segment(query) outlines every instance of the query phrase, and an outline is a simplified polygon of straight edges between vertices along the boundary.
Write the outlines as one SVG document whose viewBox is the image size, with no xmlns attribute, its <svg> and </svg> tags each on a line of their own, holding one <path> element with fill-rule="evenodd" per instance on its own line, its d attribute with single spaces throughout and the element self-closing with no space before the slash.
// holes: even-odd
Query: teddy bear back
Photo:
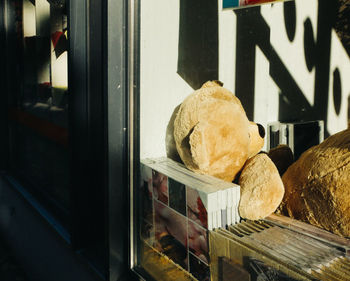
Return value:
<svg viewBox="0 0 350 281">
<path fill-rule="evenodd" d="M 282 178 L 285 188 L 285 196 L 281 206 L 282 212 L 290 216 L 323 228 L 334 233 L 344 236 L 350 237 L 350 128 L 327 138 L 324 142 L 307 150 L 301 156 L 295 163 L 291 165 L 285 173 Z"/>
<path fill-rule="evenodd" d="M 249 146 L 250 142 L 249 135 L 249 121 L 239 99 L 228 90 L 215 83 L 210 81 L 203 85 L 203 87 L 193 93 L 186 98 L 181 105 L 174 122 L 174 137 L 177 150 L 182 160 L 189 169 L 199 173 L 212 175 L 227 181 L 232 181 L 247 159 L 249 154 Z"/>
</svg>

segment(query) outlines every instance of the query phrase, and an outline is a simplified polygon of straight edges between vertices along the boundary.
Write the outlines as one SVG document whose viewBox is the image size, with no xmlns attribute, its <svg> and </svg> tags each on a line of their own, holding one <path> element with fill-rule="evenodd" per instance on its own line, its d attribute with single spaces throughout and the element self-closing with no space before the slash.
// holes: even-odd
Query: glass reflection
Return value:
<svg viewBox="0 0 350 281">
<path fill-rule="evenodd" d="M 66 2 L 61 0 L 17 0 L 12 3 L 16 11 L 15 25 L 16 34 L 16 74 L 18 85 L 13 86 L 18 89 L 11 96 L 11 102 L 9 114 L 12 121 L 10 132 L 12 136 L 12 168 L 20 177 L 42 195 L 44 202 L 59 206 L 59 209 L 67 210 L 69 206 L 69 177 L 68 112 L 68 58 L 67 54 L 68 42 Z"/>
</svg>

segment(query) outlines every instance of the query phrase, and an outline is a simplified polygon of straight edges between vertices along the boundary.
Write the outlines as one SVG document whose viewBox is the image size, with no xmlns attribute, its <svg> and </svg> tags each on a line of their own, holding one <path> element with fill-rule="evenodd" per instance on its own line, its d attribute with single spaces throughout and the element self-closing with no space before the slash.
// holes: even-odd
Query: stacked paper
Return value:
<svg viewBox="0 0 350 281">
<path fill-rule="evenodd" d="M 211 242 L 211 249 L 215 256 L 223 256 L 242 264 L 242 268 L 250 275 L 252 280 L 265 280 L 264 277 L 269 276 L 275 276 L 270 280 L 350 280 L 350 260 L 347 254 L 347 250 L 350 240 L 340 239 L 335 235 L 330 233 L 325 234 L 323 230 L 318 230 L 300 222 L 294 222 L 289 219 L 274 217 L 261 221 L 243 221 L 238 224 L 230 226 L 226 229 L 218 229 L 211 233 L 212 237 Z M 218 270 L 218 264 L 214 264 L 212 275 Z M 226 240 L 226 252 L 221 250 L 222 245 L 225 245 Z M 289 223 L 286 227 L 282 227 L 277 224 L 284 225 L 287 220 Z M 321 237 L 314 235 L 319 233 Z"/>
<path fill-rule="evenodd" d="M 179 265 L 188 271 L 199 280 L 209 280 L 210 273 L 209 268 L 209 248 L 208 235 L 209 230 L 215 229 L 239 222 L 240 218 L 238 214 L 238 203 L 240 199 L 240 189 L 238 185 L 220 180 L 214 177 L 196 174 L 189 170 L 185 166 L 167 158 L 158 158 L 156 159 L 145 159 L 141 161 L 141 170 L 140 197 L 141 236 L 145 242 L 167 256 Z"/>
<path fill-rule="evenodd" d="M 240 198 L 240 187 L 233 183 L 227 182 L 211 176 L 197 174 L 189 170 L 183 165 L 170 159 L 165 157 L 160 157 L 162 158 L 146 159 L 140 162 L 145 165 L 175 181 L 186 186 L 187 192 L 189 194 L 197 193 L 205 208 L 207 213 L 207 221 L 204 226 L 209 230 L 233 224 L 238 223 L 240 219 L 238 211 L 238 206 Z M 192 200 L 190 196 L 186 200 Z"/>
</svg>

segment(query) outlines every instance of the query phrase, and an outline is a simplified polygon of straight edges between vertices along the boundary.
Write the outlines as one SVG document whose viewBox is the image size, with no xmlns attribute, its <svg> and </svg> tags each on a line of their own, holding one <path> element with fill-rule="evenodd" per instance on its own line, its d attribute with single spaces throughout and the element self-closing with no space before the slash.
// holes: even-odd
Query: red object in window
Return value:
<svg viewBox="0 0 350 281">
<path fill-rule="evenodd" d="M 57 32 L 52 33 L 51 38 L 53 44 L 54 50 L 57 59 L 63 52 L 67 51 L 68 45 L 66 36 L 64 32 L 60 31 L 55 31 Z"/>
<path fill-rule="evenodd" d="M 61 36 L 64 36 L 64 33 L 60 31 L 58 31 L 54 32 L 51 36 L 51 37 L 54 49 L 55 48 L 56 48 L 58 42 Z"/>
<path fill-rule="evenodd" d="M 269 2 L 273 2 L 275 0 L 245 0 L 244 3 L 244 5 L 251 5 L 263 3 Z"/>
<path fill-rule="evenodd" d="M 65 147 L 68 147 L 68 130 L 51 122 L 38 117 L 30 113 L 20 110 L 16 108 L 10 108 L 8 113 L 10 119 L 19 123 L 35 131 L 39 134 L 48 138 Z"/>
<path fill-rule="evenodd" d="M 51 83 L 49 82 L 44 82 L 39 84 L 38 84 L 40 88 L 47 88 L 51 87 Z"/>
</svg>

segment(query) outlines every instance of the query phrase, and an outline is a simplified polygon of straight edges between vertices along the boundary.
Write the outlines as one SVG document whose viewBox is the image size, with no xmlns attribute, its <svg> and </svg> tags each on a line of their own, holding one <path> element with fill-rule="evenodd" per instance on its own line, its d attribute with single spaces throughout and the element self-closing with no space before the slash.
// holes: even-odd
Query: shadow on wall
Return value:
<svg viewBox="0 0 350 281">
<path fill-rule="evenodd" d="M 314 105 L 310 105 L 304 94 L 270 42 L 270 28 L 262 16 L 259 7 L 255 7 L 253 12 L 248 13 L 247 9 L 235 11 L 237 18 L 237 24 L 236 83 L 236 94 L 241 100 L 247 112 L 248 118 L 254 119 L 254 98 L 255 52 L 256 47 L 260 48 L 269 61 L 270 65 L 270 75 L 280 90 L 279 109 L 278 120 L 283 122 L 306 121 L 321 119 L 325 121 L 325 128 L 327 128 L 328 104 L 328 89 L 330 88 L 333 95 L 334 110 L 336 114 L 340 114 L 342 95 L 341 75 L 338 68 L 331 70 L 330 66 L 332 29 L 337 25 L 340 15 L 338 1 L 319 1 L 318 7 L 317 32 L 317 38 L 314 38 L 314 32 L 310 19 L 306 19 L 303 26 L 305 63 L 309 72 L 315 69 L 315 76 Z M 296 8 L 294 0 L 283 3 L 285 29 L 289 41 L 293 42 L 296 31 Z M 329 76 L 330 70 L 333 77 L 331 86 Z M 330 135 L 326 130 L 325 135 Z M 347 33 L 343 32 L 344 38 Z"/>
<path fill-rule="evenodd" d="M 334 2 L 336 2 L 337 13 L 334 27 L 349 56 L 350 56 L 350 0 L 339 0 Z"/>
<path fill-rule="evenodd" d="M 218 79 L 218 11 L 217 13 L 218 2 L 212 0 L 194 1 L 180 0 L 180 16 L 179 37 L 178 74 L 194 89 L 198 89 L 205 82 L 209 80 L 214 80 Z"/>
<path fill-rule="evenodd" d="M 308 18 L 304 23 L 304 46 L 305 62 L 308 70 L 311 71 L 315 67 L 315 104 L 311 106 L 293 77 L 286 67 L 276 51 L 270 43 L 270 28 L 260 13 L 260 7 L 254 8 L 254 13 L 247 13 L 246 9 L 236 11 L 237 19 L 237 33 L 236 88 L 236 94 L 241 99 L 249 118 L 253 118 L 254 96 L 255 52 L 256 46 L 259 47 L 270 62 L 270 75 L 273 80 L 280 89 L 279 112 L 279 120 L 283 122 L 306 121 L 321 119 L 327 122 L 329 77 L 330 65 L 331 32 L 334 25 L 336 14 L 336 5 L 335 1 L 319 1 L 318 10 L 318 20 L 317 31 L 318 37 L 314 39 L 311 21 Z M 284 12 L 285 28 L 289 41 L 293 42 L 296 29 L 296 12 L 295 1 L 284 2 Z M 333 72 L 334 79 L 333 88 L 335 111 L 339 114 L 341 98 L 341 83 L 338 69 Z M 247 36 L 248 30 L 252 31 Z"/>
<path fill-rule="evenodd" d="M 260 49 L 269 62 L 270 68 L 270 76 L 280 90 L 278 112 L 278 120 L 284 122 L 307 121 L 323 119 L 327 129 L 328 105 L 328 88 L 333 95 L 334 111 L 339 117 L 342 99 L 342 87 L 341 74 L 338 68 L 331 69 L 331 47 L 332 29 L 336 28 L 337 33 L 342 36 L 341 41 L 345 44 L 350 43 L 348 31 L 344 25 L 344 21 L 348 23 L 347 15 L 350 14 L 350 1 L 346 0 L 330 1 L 319 0 L 317 15 L 316 39 L 310 18 L 304 20 L 303 33 L 305 64 L 308 72 L 315 71 L 314 104 L 310 104 L 304 93 L 270 41 L 271 28 L 262 15 L 260 6 L 234 10 L 237 20 L 235 93 L 240 99 L 250 120 L 254 120 L 255 81 L 256 61 L 256 46 Z M 180 0 L 180 20 L 178 74 L 194 89 L 199 88 L 204 81 L 218 79 L 218 28 L 217 1 L 212 2 L 207 0 L 203 2 Z M 295 40 L 297 21 L 297 12 L 294 0 L 283 3 L 285 31 L 288 39 L 291 43 Z M 325 137 L 330 134 L 325 130 Z M 344 47 L 349 50 L 350 45 Z"/>
</svg>

